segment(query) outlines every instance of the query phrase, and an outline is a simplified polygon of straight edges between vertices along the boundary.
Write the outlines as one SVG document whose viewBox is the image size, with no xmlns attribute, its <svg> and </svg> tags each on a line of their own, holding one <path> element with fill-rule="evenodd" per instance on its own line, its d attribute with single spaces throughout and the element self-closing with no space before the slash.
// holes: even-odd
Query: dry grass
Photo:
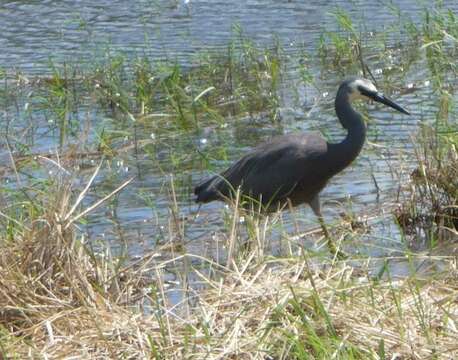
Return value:
<svg viewBox="0 0 458 360">
<path fill-rule="evenodd" d="M 5 357 L 30 358 L 40 357 L 57 358 L 76 356 L 83 358 L 94 357 L 116 357 L 122 353 L 134 356 L 143 352 L 143 345 L 138 339 L 135 316 L 120 304 L 142 288 L 142 277 L 132 278 L 136 273 L 119 271 L 106 253 L 97 256 L 87 249 L 83 237 L 77 235 L 74 223 L 86 210 L 74 215 L 89 186 L 76 199 L 75 203 L 70 203 L 73 198 L 70 183 L 59 183 L 48 193 L 35 200 L 46 210 L 23 224 L 15 222 L 16 228 L 1 240 L 0 270 L 2 274 L 0 281 L 0 318 L 2 342 L 1 349 Z"/>
<path fill-rule="evenodd" d="M 0 243 L 0 350 L 4 358 L 38 358 L 57 359 L 66 358 L 103 359 L 107 358 L 218 359 L 272 359 L 339 358 L 344 359 L 391 358 L 397 354 L 404 359 L 458 358 L 458 276 L 456 258 L 443 259 L 446 271 L 431 278 L 423 279 L 416 275 L 400 280 L 374 280 L 359 266 L 357 270 L 346 262 L 338 262 L 319 267 L 312 266 L 306 255 L 285 259 L 260 258 L 256 251 L 232 262 L 230 269 L 218 264 L 211 265 L 219 270 L 218 279 L 209 278 L 197 269 L 193 269 L 206 284 L 207 290 L 193 294 L 190 312 L 183 315 L 182 308 L 170 306 L 164 292 L 161 269 L 166 265 L 156 262 L 154 254 L 148 254 L 134 264 L 121 264 L 106 250 L 95 253 L 88 248 L 76 228 L 75 221 L 99 203 L 81 210 L 81 202 L 90 187 L 93 176 L 81 194 L 74 194 L 69 183 L 60 183 L 36 200 L 45 210 L 21 223 L 3 215 L 3 221 L 15 228 L 6 232 Z M 186 253 L 179 256 L 191 260 L 198 256 Z"/>
<path fill-rule="evenodd" d="M 337 265 L 331 269 L 310 271 L 306 261 L 295 259 L 270 269 L 265 265 L 238 273 L 233 271 L 218 287 L 217 284 L 200 299 L 201 311 L 206 314 L 206 321 L 211 334 L 211 343 L 197 351 L 198 358 L 211 354 L 210 358 L 217 358 L 224 354 L 241 358 L 264 357 L 267 353 L 273 358 L 301 358 L 299 346 L 303 346 L 303 352 L 315 358 L 379 358 L 382 341 L 383 351 L 388 357 L 398 353 L 402 358 L 422 359 L 436 356 L 440 358 L 456 358 L 458 354 L 458 334 L 457 330 L 458 308 L 458 275 L 455 262 L 450 262 L 450 274 L 436 280 L 420 281 L 414 278 L 376 283 L 367 280 L 365 276 L 356 276 L 353 268 L 344 264 Z"/>
</svg>

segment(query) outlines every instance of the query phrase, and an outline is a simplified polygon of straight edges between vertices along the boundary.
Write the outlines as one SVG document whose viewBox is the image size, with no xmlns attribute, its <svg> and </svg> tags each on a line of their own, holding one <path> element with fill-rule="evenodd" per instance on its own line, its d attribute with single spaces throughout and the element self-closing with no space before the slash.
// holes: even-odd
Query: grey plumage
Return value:
<svg viewBox="0 0 458 360">
<path fill-rule="evenodd" d="M 335 101 L 335 108 L 337 116 L 343 127 L 349 131 L 342 143 L 328 143 L 321 136 L 313 134 L 289 134 L 277 137 L 255 148 L 220 174 L 212 177 L 199 185 L 195 188 L 196 202 L 205 203 L 216 200 L 224 200 L 232 197 L 234 191 L 239 188 L 242 194 L 261 201 L 264 205 L 269 204 L 271 208 L 282 204 L 288 200 L 295 206 L 307 202 L 321 221 L 321 215 L 319 203 L 319 194 L 330 178 L 344 169 L 357 157 L 361 150 L 365 140 L 365 125 L 360 114 L 351 107 L 351 101 L 360 98 L 371 99 L 380 102 L 408 115 L 408 112 L 392 101 L 380 94 L 372 83 L 365 79 L 352 78 L 345 81 L 340 85 Z"/>
</svg>

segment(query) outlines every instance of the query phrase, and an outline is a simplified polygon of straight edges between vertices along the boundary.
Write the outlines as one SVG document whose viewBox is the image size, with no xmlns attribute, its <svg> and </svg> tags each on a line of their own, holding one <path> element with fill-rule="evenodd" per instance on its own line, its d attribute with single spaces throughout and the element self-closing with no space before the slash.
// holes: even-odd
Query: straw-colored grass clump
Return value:
<svg viewBox="0 0 458 360">
<path fill-rule="evenodd" d="M 209 350 L 216 357 L 220 353 L 244 355 L 248 358 L 255 353 L 260 358 L 269 353 L 275 358 L 304 358 L 305 353 L 324 360 L 336 356 L 346 358 L 380 358 L 382 353 L 387 355 L 399 354 L 404 358 L 423 359 L 436 355 L 440 358 L 453 358 L 458 356 L 457 336 L 458 300 L 458 279 L 455 264 L 450 262 L 449 275 L 434 280 L 424 281 L 415 278 L 393 281 L 371 282 L 364 276 L 356 275 L 353 268 L 344 264 L 337 265 L 330 269 L 311 271 L 305 261 L 296 259 L 268 270 L 266 265 L 242 273 L 234 272 L 219 287 L 215 287 L 201 298 L 201 308 L 205 309 L 212 334 L 217 333 L 219 339 Z"/>
<path fill-rule="evenodd" d="M 1 350 L 5 358 L 15 357 L 19 358 L 36 357 L 58 358 L 76 356 L 83 358 L 116 357 L 121 354 L 128 354 L 134 357 L 141 354 L 142 344 L 136 339 L 139 335 L 135 317 L 127 308 L 119 305 L 140 288 L 140 280 L 129 278 L 134 272 L 123 273 L 115 270 L 114 263 L 106 260 L 104 256 L 94 254 L 85 246 L 84 239 L 76 234 L 74 221 L 81 216 L 74 214 L 84 194 L 77 199 L 75 205 L 71 203 L 72 193 L 68 185 L 59 184 L 46 194 L 38 193 L 36 201 L 37 208 L 43 208 L 43 212 L 33 209 L 37 215 L 22 224 L 2 213 L 8 222 L 10 231 L 1 239 L 0 262 L 0 302 Z"/>
<path fill-rule="evenodd" d="M 122 266 L 105 251 L 93 252 L 78 233 L 75 222 L 91 208 L 81 211 L 81 201 L 89 186 L 79 196 L 73 195 L 70 186 L 61 184 L 40 199 L 44 211 L 21 223 L 3 214 L 3 221 L 9 224 L 9 229 L 1 240 L 0 271 L 0 350 L 5 358 L 146 358 L 179 359 L 185 358 L 280 359 L 309 358 L 391 358 L 394 354 L 413 359 L 458 357 L 458 275 L 455 258 L 446 259 L 446 272 L 424 280 L 415 275 L 401 280 L 373 280 L 366 272 L 341 262 L 319 267 L 312 266 L 306 255 L 287 259 L 260 259 L 252 255 L 234 260 L 229 268 L 217 264 L 221 276 L 214 280 L 194 269 L 207 285 L 206 289 L 189 298 L 189 312 L 182 310 L 188 306 L 170 307 L 160 275 L 164 264 L 153 262 L 154 256 L 147 255 L 135 264 Z"/>
</svg>

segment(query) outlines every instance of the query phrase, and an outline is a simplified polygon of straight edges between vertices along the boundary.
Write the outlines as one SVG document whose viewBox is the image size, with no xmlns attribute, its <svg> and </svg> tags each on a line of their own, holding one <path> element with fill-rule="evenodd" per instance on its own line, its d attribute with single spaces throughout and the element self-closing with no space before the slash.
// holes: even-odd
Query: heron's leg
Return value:
<svg viewBox="0 0 458 360">
<path fill-rule="evenodd" d="M 324 235 L 327 241 L 327 245 L 331 253 L 339 258 L 346 258 L 346 255 L 341 251 L 336 248 L 335 244 L 330 235 L 325 224 L 321 211 L 319 195 L 317 194 L 312 200 L 309 205 L 312 209 L 314 213 L 317 217 L 321 227 Z"/>
<path fill-rule="evenodd" d="M 201 202 L 200 204 L 199 202 L 198 207 L 196 211 L 192 220 L 193 221 L 194 221 L 198 218 L 200 214 L 200 210 L 202 206 Z"/>
</svg>

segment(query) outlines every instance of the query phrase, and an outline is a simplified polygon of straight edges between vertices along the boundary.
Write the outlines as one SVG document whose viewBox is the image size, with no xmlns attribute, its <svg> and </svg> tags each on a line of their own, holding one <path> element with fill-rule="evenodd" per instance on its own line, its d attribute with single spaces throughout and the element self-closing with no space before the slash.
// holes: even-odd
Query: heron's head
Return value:
<svg viewBox="0 0 458 360">
<path fill-rule="evenodd" d="M 383 104 L 393 108 L 404 114 L 410 115 L 410 113 L 399 105 L 379 92 L 371 81 L 363 78 L 356 78 L 354 79 L 350 79 L 346 81 L 342 84 L 343 89 L 348 93 L 348 97 L 350 101 L 358 99 L 372 100 Z"/>
</svg>

